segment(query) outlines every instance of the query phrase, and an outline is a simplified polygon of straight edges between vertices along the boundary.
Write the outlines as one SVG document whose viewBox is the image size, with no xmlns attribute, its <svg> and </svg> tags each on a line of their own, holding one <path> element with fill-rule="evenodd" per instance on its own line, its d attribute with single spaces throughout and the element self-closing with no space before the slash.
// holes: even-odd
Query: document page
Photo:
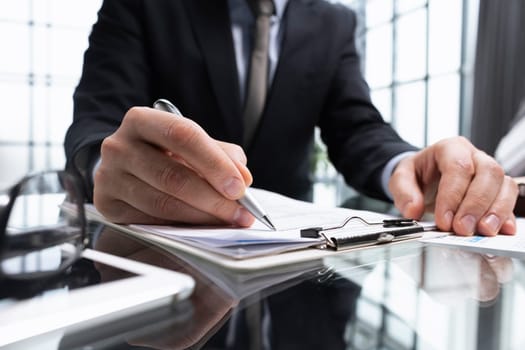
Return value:
<svg viewBox="0 0 525 350">
<path fill-rule="evenodd" d="M 349 216 L 357 215 L 369 221 L 381 221 L 386 216 L 377 213 L 325 206 L 296 200 L 268 191 L 257 189 L 251 189 L 252 193 L 266 210 L 278 230 L 273 232 L 257 220 L 251 228 L 223 227 L 175 226 L 143 225 L 131 225 L 130 227 L 137 230 L 155 234 L 235 258 L 244 258 L 270 254 L 295 249 L 322 244 L 322 239 L 312 238 L 301 238 L 300 229 L 312 227 L 328 227 L 340 225 Z"/>
<path fill-rule="evenodd" d="M 517 231 L 516 235 L 499 235 L 492 237 L 488 237 L 477 235 L 466 237 L 450 234 L 438 237 L 427 239 L 422 239 L 422 242 L 429 244 L 456 247 L 467 250 L 496 255 L 502 255 L 522 258 L 525 254 L 525 219 L 519 218 L 517 221 Z"/>
</svg>

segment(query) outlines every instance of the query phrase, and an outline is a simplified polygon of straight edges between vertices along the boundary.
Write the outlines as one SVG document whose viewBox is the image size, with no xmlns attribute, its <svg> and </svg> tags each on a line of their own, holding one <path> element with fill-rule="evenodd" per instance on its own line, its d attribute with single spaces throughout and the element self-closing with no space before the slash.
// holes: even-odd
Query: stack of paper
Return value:
<svg viewBox="0 0 525 350">
<path fill-rule="evenodd" d="M 255 222 L 251 228 L 223 227 L 185 226 L 131 225 L 125 227 L 133 232 L 158 236 L 235 259 L 243 259 L 270 255 L 292 250 L 319 245 L 325 242 L 320 238 L 302 238 L 300 234 L 301 229 L 312 227 L 330 227 L 339 225 L 347 218 L 351 216 L 359 216 L 368 221 L 380 221 L 386 218 L 384 214 L 324 206 L 296 200 L 271 192 L 258 189 L 252 189 L 252 193 L 266 210 L 276 227 L 277 231 L 270 230 L 260 222 Z M 87 206 L 87 212 L 90 218 L 107 223 L 93 206 Z M 350 223 L 346 228 L 351 228 L 354 223 Z"/>
</svg>

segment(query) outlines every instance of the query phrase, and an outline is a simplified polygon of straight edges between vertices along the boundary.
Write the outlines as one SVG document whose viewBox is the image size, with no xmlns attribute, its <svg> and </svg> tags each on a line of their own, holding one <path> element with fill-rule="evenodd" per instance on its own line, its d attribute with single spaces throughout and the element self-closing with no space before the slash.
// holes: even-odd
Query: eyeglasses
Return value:
<svg viewBox="0 0 525 350">
<path fill-rule="evenodd" d="M 46 171 L 25 177 L 9 189 L 0 193 L 0 278 L 12 280 L 26 280 L 45 277 L 60 273 L 69 268 L 79 257 L 84 247 L 88 245 L 88 238 L 86 234 L 86 223 L 83 205 L 85 197 L 78 177 L 71 173 L 64 171 Z"/>
</svg>

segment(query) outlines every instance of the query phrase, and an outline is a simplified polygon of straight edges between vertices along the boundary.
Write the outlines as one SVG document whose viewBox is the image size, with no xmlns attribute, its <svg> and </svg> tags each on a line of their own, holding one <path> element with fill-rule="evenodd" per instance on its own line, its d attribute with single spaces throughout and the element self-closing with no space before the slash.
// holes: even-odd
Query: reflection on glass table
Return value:
<svg viewBox="0 0 525 350">
<path fill-rule="evenodd" d="M 0 276 L 9 280 L 21 281 L 42 278 L 65 271 L 80 255 L 83 248 L 88 245 L 88 238 L 85 231 L 86 222 L 83 209 L 84 197 L 80 183 L 74 175 L 63 171 L 50 171 L 27 176 L 8 189 L 0 192 Z M 71 215 L 61 210 L 60 205 L 66 201 L 76 208 L 77 215 Z"/>
<path fill-rule="evenodd" d="M 525 302 L 524 265 L 523 261 L 506 257 L 490 256 L 448 248 L 432 247 L 419 247 L 419 249 L 396 256 L 396 250 L 385 251 L 384 260 L 369 264 L 359 263 L 357 269 L 353 260 L 344 257 L 331 259 L 330 263 L 340 275 L 356 281 L 362 288 L 357 307 L 355 322 L 347 327 L 349 348 L 356 349 L 521 349 L 525 344 L 525 337 L 517 325 L 522 324 L 525 318 L 519 310 Z"/>
<path fill-rule="evenodd" d="M 141 313 L 139 317 L 126 317 L 105 326 L 70 327 L 63 330 L 56 347 L 66 349 L 88 347 L 93 349 L 122 348 L 175 349 L 412 349 L 521 349 L 525 347 L 525 334 L 520 330 L 525 318 L 521 311 L 525 306 L 525 265 L 523 260 L 498 256 L 489 256 L 454 249 L 429 246 L 416 242 L 382 246 L 346 253 L 317 261 L 248 273 L 237 273 L 187 255 L 175 253 L 93 223 L 88 231 L 94 236 L 94 250 L 191 275 L 195 281 L 195 290 L 189 299 L 177 309 L 167 307 Z M 100 281 L 110 280 L 119 273 L 100 265 Z"/>
<path fill-rule="evenodd" d="M 194 311 L 191 322 L 182 327 L 159 329 L 154 334 L 127 338 L 130 343 L 157 349 L 181 349 L 195 346 L 206 349 L 249 349 L 258 347 L 272 349 L 520 349 L 525 343 L 525 338 L 519 328 L 525 318 L 513 307 L 525 304 L 525 269 L 522 261 L 505 257 L 489 256 L 453 249 L 425 246 L 418 242 L 386 246 L 335 256 L 303 265 L 295 265 L 249 273 L 235 273 L 185 255 L 164 251 L 161 247 L 137 248 L 143 243 L 106 229 L 98 240 L 97 249 L 110 251 L 110 247 L 118 247 L 116 254 L 187 273 L 194 277 L 197 283 L 194 295 L 190 299 Z"/>
<path fill-rule="evenodd" d="M 13 347 L 15 343 L 22 341 L 21 348 L 31 347 L 33 337 L 63 332 L 65 327 L 78 327 L 81 323 L 93 325 L 173 303 L 187 298 L 193 289 L 194 281 L 188 276 L 96 251 L 90 249 L 83 208 L 84 198 L 77 177 L 64 171 L 50 171 L 27 176 L 10 188 L 0 193 L 0 346 Z M 75 215 L 61 209 L 65 202 L 76 207 Z M 111 278 L 103 278 L 102 271 L 112 271 Z"/>
<path fill-rule="evenodd" d="M 193 309 L 192 320 L 184 327 L 169 328 L 162 332 L 158 331 L 151 335 L 143 335 L 129 338 L 129 343 L 161 349 L 184 349 L 190 347 L 203 347 L 248 349 L 254 346 L 251 342 L 257 333 L 257 339 L 263 339 L 264 317 L 270 314 L 269 309 L 276 306 L 268 300 L 273 300 L 275 295 L 280 295 L 295 290 L 303 284 L 316 284 L 311 282 L 331 273 L 320 261 L 316 261 L 247 273 L 237 273 L 220 268 L 210 263 L 182 253 L 175 255 L 160 248 L 150 246 L 110 229 L 104 229 L 98 237 L 95 247 L 99 250 L 149 264 L 189 274 L 196 280 L 196 287 L 190 299 Z M 276 326 L 283 322 L 282 331 L 291 329 L 288 321 L 274 319 Z M 299 311 L 304 305 L 300 300 L 294 301 Z M 290 305 L 290 298 L 279 297 L 286 305 Z M 261 319 L 255 320 L 253 313 L 254 308 Z M 254 331 L 252 323 L 259 324 Z M 280 313 L 285 308 L 278 307 Z M 298 313 L 287 313 L 291 316 Z"/>
</svg>

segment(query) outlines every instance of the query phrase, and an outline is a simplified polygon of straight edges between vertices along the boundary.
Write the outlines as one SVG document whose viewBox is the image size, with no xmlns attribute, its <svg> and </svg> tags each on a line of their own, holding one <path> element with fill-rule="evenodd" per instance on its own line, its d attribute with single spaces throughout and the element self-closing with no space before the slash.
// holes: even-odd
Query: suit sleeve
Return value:
<svg viewBox="0 0 525 350">
<path fill-rule="evenodd" d="M 139 16 L 141 5 L 140 1 L 126 0 L 127 1 L 113 0 L 104 2 L 98 14 L 98 19 L 89 37 L 89 47 L 85 53 L 82 75 L 74 94 L 74 112 L 73 121 L 65 136 L 66 168 L 80 173 L 84 179 L 90 197 L 92 192 L 91 167 L 99 156 L 102 140 L 113 133 L 119 126 L 124 115 L 129 108 L 135 105 L 149 105 L 151 100 L 149 74 L 143 38 L 142 24 Z"/>
<path fill-rule="evenodd" d="M 414 146 L 404 142 L 390 125 L 384 122 L 379 112 L 373 105 L 370 98 L 369 89 L 361 73 L 359 57 L 355 45 L 355 38 L 356 18 L 353 12 L 341 6 L 335 14 L 337 23 L 337 35 L 341 37 L 338 60 L 333 80 L 320 118 L 321 137 L 327 146 L 329 158 L 335 166 L 343 175 L 346 182 L 357 190 L 370 196 L 382 199 L 388 199 L 381 186 L 381 174 L 387 162 L 400 153 L 417 150 Z"/>
</svg>

